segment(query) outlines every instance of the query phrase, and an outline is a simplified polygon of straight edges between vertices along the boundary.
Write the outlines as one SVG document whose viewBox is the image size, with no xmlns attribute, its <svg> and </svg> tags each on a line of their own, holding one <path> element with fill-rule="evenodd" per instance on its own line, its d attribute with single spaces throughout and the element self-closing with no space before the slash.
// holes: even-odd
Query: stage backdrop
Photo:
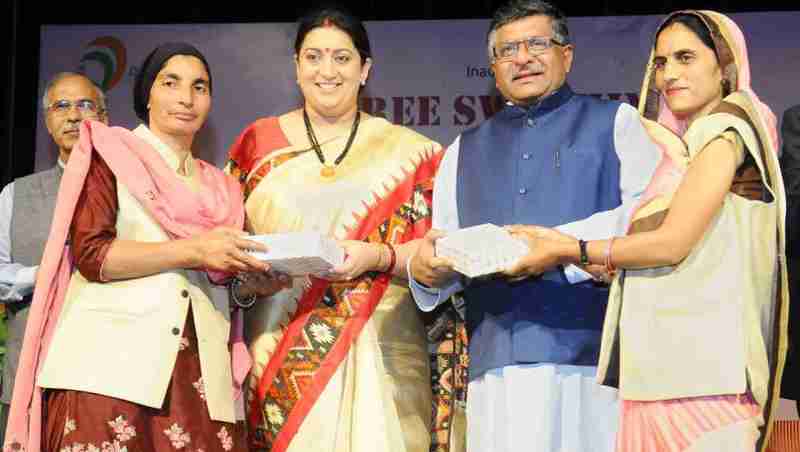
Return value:
<svg viewBox="0 0 800 452">
<path fill-rule="evenodd" d="M 196 148 L 198 155 L 218 165 L 224 164 L 226 151 L 242 128 L 259 117 L 280 114 L 299 105 L 292 46 L 296 25 L 283 23 L 245 24 L 70 26 L 44 26 L 41 32 L 40 97 L 47 79 L 58 71 L 82 71 L 104 87 L 108 95 L 111 123 L 130 128 L 137 126 L 131 95 L 134 76 L 145 56 L 160 42 L 185 41 L 194 44 L 207 56 L 213 75 L 214 92 L 211 116 L 200 135 Z M 447 145 L 462 131 L 483 121 L 499 103 L 486 56 L 486 20 L 460 20 L 456 21 L 394 21 L 366 23 L 374 53 L 373 70 L 362 100 L 363 109 L 414 129 Z M 568 79 L 576 91 L 624 100 L 636 104 L 652 36 L 661 16 L 628 16 L 624 17 L 580 17 L 569 20 L 575 47 L 575 63 Z M 785 108 L 800 101 L 800 25 L 800 12 L 734 14 L 733 18 L 741 25 L 749 42 L 754 88 L 780 117 Z M 43 169 L 53 164 L 56 154 L 40 116 L 37 131 L 36 169 Z"/>
</svg>

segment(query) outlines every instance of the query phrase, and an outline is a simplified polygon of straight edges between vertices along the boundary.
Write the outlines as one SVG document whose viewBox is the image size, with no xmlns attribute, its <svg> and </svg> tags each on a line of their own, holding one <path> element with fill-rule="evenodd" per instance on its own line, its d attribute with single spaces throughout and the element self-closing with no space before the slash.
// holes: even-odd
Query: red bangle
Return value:
<svg viewBox="0 0 800 452">
<path fill-rule="evenodd" d="M 388 247 L 390 254 L 390 260 L 389 265 L 385 271 L 386 272 L 390 273 L 394 270 L 396 263 L 396 252 L 394 248 L 391 244 L 387 243 L 384 244 Z"/>
</svg>

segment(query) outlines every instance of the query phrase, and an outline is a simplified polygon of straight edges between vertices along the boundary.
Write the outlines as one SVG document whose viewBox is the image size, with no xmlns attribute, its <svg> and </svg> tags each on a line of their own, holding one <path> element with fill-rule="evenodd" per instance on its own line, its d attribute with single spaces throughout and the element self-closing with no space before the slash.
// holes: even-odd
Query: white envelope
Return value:
<svg viewBox="0 0 800 452">
<path fill-rule="evenodd" d="M 512 237 L 505 229 L 493 224 L 486 223 L 481 225 L 465 228 L 452 232 L 448 232 L 446 236 L 436 240 L 435 249 L 436 255 L 446 258 L 452 262 L 456 271 L 468 277 L 473 278 L 500 272 L 511 266 L 528 253 L 529 249 L 526 243 Z"/>
<path fill-rule="evenodd" d="M 344 251 L 335 240 L 313 232 L 291 232 L 248 236 L 247 239 L 264 244 L 268 248 L 267 252 L 249 250 L 249 254 L 262 261 L 269 263 L 274 270 L 293 276 L 315 275 L 320 276 L 325 274 L 335 267 L 343 263 L 345 255 Z"/>
</svg>

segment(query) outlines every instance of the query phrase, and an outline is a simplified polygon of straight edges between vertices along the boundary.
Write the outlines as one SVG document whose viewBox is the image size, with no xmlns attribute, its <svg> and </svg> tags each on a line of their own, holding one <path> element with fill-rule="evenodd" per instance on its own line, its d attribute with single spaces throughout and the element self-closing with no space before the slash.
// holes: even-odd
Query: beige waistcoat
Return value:
<svg viewBox="0 0 800 452">
<path fill-rule="evenodd" d="M 88 282 L 78 271 L 73 274 L 55 333 L 37 381 L 40 387 L 77 390 L 105 395 L 156 408 L 162 407 L 173 371 L 189 306 L 192 310 L 197 334 L 201 370 L 209 416 L 214 420 L 235 422 L 230 355 L 228 345 L 230 324 L 227 291 L 209 283 L 205 273 L 186 270 L 176 270 L 140 278 L 103 283 Z M 124 186 L 117 184 L 119 207 L 116 225 L 118 239 L 148 242 L 167 241 L 169 237 Z M 177 157 L 146 128 L 140 127 L 134 132 L 154 146 L 173 169 L 178 167 Z M 192 185 L 191 173 L 184 181 Z"/>
<path fill-rule="evenodd" d="M 726 195 L 722 206 L 701 240 L 678 266 L 624 271 L 624 283 L 615 282 L 611 291 L 604 329 L 598 374 L 599 382 L 619 385 L 622 398 L 633 400 L 658 400 L 713 395 L 751 393 L 761 406 L 766 404 L 770 394 L 776 343 L 779 339 L 774 326 L 779 323 L 776 297 L 788 300 L 782 240 L 784 203 L 783 186 L 775 155 L 762 152 L 759 139 L 748 124 L 738 118 L 725 114 L 714 114 L 702 119 L 704 126 L 691 129 L 685 138 L 691 160 L 710 141 L 730 129 L 735 129 L 755 161 L 772 197 L 770 202 L 752 201 L 732 193 Z"/>
</svg>

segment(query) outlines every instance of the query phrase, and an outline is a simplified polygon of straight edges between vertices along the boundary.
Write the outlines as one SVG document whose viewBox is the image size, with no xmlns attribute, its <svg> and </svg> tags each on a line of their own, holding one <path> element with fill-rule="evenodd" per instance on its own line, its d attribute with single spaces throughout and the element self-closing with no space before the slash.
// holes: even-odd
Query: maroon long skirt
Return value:
<svg viewBox="0 0 800 452">
<path fill-rule="evenodd" d="M 193 452 L 216 452 L 247 451 L 244 422 L 233 424 L 211 420 L 206 405 L 193 317 L 190 309 L 181 345 L 163 407 L 156 409 L 106 396 L 71 390 L 47 390 L 46 396 L 45 422 L 43 436 L 43 448 L 48 452 L 174 451 Z"/>
</svg>

